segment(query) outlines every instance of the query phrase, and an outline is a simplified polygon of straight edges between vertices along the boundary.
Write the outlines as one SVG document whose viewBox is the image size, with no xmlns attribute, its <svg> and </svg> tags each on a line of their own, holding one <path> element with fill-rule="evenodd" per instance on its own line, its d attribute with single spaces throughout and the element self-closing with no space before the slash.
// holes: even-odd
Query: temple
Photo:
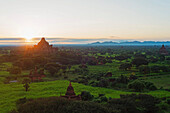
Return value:
<svg viewBox="0 0 170 113">
<path fill-rule="evenodd" d="M 40 74 L 37 72 L 37 67 L 35 67 L 34 71 L 30 71 L 30 74 L 28 75 L 23 76 L 25 77 L 29 77 L 31 80 L 31 82 L 40 81 L 42 81 L 42 78 L 45 77 L 44 71 L 41 71 Z"/>
<path fill-rule="evenodd" d="M 81 96 L 79 95 L 76 96 L 75 91 L 74 93 L 74 88 L 72 86 L 71 82 L 70 82 L 66 92 L 65 96 L 59 96 L 62 97 L 69 99 L 77 100 L 81 100 Z"/>
<path fill-rule="evenodd" d="M 166 49 L 164 45 L 163 44 L 159 51 L 159 54 L 164 55 L 168 55 L 168 51 Z"/>
<path fill-rule="evenodd" d="M 53 45 L 50 45 L 49 42 L 46 41 L 44 37 L 42 37 L 40 41 L 37 45 L 34 45 L 34 47 L 28 50 L 28 53 L 39 54 L 45 54 L 56 53 L 58 49 L 58 48 L 53 47 Z"/>
</svg>

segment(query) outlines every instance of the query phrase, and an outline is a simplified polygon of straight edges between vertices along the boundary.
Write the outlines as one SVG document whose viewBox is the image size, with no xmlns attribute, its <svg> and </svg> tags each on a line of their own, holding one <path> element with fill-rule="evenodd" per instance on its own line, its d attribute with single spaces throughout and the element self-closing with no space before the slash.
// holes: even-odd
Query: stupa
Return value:
<svg viewBox="0 0 170 113">
<path fill-rule="evenodd" d="M 74 88 L 72 86 L 71 82 L 70 82 L 66 92 L 65 96 L 60 96 L 68 99 L 81 100 L 81 96 L 80 95 L 76 95 L 74 91 Z"/>
</svg>

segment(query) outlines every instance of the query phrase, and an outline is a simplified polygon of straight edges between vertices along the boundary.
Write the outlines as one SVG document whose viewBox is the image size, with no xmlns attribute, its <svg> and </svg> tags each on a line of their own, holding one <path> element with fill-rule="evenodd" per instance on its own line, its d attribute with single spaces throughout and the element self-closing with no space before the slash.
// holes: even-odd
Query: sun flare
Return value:
<svg viewBox="0 0 170 113">
<path fill-rule="evenodd" d="M 28 36 L 25 37 L 26 41 L 27 42 L 31 42 L 32 41 L 32 37 Z"/>
</svg>

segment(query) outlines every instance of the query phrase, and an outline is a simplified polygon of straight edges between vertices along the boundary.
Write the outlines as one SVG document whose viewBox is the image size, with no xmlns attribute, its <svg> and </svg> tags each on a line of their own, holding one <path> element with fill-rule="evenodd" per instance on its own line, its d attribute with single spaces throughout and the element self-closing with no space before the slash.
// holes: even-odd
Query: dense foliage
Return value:
<svg viewBox="0 0 170 113">
<path fill-rule="evenodd" d="M 25 97 L 32 98 L 59 96 L 60 93 L 65 94 L 66 89 L 68 85 L 63 82 L 66 81 L 70 81 L 75 82 L 75 90 L 76 94 L 81 94 L 83 101 L 91 101 L 97 104 L 98 108 L 102 103 L 103 110 L 107 110 L 109 112 L 119 112 L 123 113 L 130 112 L 136 112 L 141 113 L 150 112 L 147 107 L 142 102 L 147 103 L 147 98 L 150 102 L 155 100 L 148 96 L 126 96 L 126 99 L 118 95 L 123 94 L 139 93 L 152 95 L 161 99 L 161 103 L 149 103 L 154 106 L 149 107 L 157 109 L 157 111 L 162 110 L 160 113 L 167 112 L 169 105 L 169 94 L 170 88 L 169 84 L 170 76 L 170 55 L 160 54 L 159 50 L 161 46 L 94 46 L 90 45 L 86 46 L 73 46 L 70 45 L 66 46 L 58 46 L 57 52 L 52 54 L 27 54 L 25 47 L 4 47 L 0 48 L 0 84 L 1 88 L 0 91 L 1 95 L 0 108 L 0 112 L 5 113 L 10 110 L 16 107 L 15 102 L 17 99 Z M 35 74 L 35 67 L 36 67 L 38 74 L 46 76 L 41 80 L 37 80 L 30 82 L 26 80 L 31 73 Z M 78 102 L 79 104 L 84 106 L 84 102 Z M 165 46 L 168 52 L 170 52 L 169 47 Z M 141 100 L 138 98 L 142 98 Z M 141 104 L 142 106 L 138 105 Z"/>
<path fill-rule="evenodd" d="M 164 106 L 161 104 L 161 100 L 152 96 L 144 94 L 138 94 L 140 95 L 132 94 L 129 95 L 122 95 L 121 94 L 120 99 L 112 99 L 108 101 L 106 97 L 100 96 L 102 101 L 107 103 L 100 104 L 89 101 L 80 101 L 70 100 L 59 97 L 42 98 L 38 99 L 30 99 L 28 100 L 25 98 L 18 100 L 17 103 L 18 107 L 16 112 L 15 110 L 11 111 L 11 113 L 57 113 L 55 112 L 60 113 L 159 113 L 162 109 L 158 106 Z"/>
</svg>

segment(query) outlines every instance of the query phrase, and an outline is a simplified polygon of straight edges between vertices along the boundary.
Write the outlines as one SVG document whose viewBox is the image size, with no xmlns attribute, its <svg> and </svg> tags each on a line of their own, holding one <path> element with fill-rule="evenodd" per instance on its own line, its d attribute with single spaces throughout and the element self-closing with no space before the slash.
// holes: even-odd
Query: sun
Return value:
<svg viewBox="0 0 170 113">
<path fill-rule="evenodd" d="M 27 42 L 31 42 L 33 37 L 29 36 L 27 36 L 25 37 L 26 41 Z"/>
</svg>

